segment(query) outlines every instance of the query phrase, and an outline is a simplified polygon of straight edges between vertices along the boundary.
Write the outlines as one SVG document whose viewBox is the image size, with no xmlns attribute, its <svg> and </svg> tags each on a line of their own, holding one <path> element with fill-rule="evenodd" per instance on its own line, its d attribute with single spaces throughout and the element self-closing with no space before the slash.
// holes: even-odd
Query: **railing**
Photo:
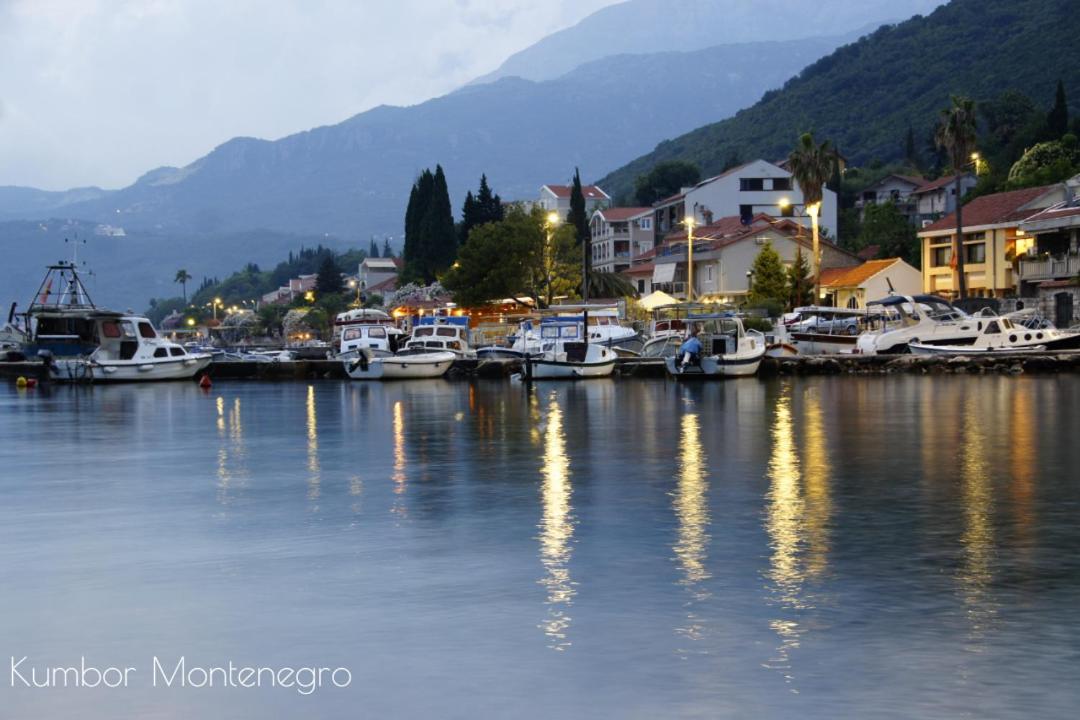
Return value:
<svg viewBox="0 0 1080 720">
<path fill-rule="evenodd" d="M 1031 281 L 1036 280 L 1063 279 L 1080 274 L 1080 256 L 1069 254 L 1056 256 L 1042 257 L 1031 260 L 1021 260 L 1019 264 L 1019 279 Z"/>
</svg>

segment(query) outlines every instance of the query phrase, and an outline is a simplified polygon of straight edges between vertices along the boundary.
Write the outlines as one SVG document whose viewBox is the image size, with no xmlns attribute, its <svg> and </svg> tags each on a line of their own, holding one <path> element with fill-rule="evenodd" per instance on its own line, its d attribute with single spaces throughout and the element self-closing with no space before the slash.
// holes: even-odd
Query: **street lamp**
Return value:
<svg viewBox="0 0 1080 720">
<path fill-rule="evenodd" d="M 547 305 L 551 304 L 552 263 L 551 260 L 551 248 L 553 229 L 559 222 L 559 214 L 553 211 L 548 213 L 545 219 L 546 240 L 544 252 L 544 258 L 546 273 L 546 283 Z"/>
<path fill-rule="evenodd" d="M 694 289 L 693 280 L 693 229 L 696 223 L 694 216 L 685 216 L 683 223 L 687 230 L 688 249 L 687 258 L 687 298 L 688 302 L 692 302 Z"/>
</svg>

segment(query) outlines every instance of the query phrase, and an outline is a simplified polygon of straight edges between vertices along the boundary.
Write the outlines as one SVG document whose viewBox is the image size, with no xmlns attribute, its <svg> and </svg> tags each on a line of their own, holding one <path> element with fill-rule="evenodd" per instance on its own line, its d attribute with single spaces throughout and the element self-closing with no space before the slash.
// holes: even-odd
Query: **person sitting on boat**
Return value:
<svg viewBox="0 0 1080 720">
<path fill-rule="evenodd" d="M 698 332 L 696 329 L 691 332 L 690 338 L 681 345 L 680 352 L 682 359 L 680 365 L 681 368 L 691 365 L 695 366 L 700 364 L 700 357 L 702 350 L 702 346 L 698 337 Z"/>
</svg>

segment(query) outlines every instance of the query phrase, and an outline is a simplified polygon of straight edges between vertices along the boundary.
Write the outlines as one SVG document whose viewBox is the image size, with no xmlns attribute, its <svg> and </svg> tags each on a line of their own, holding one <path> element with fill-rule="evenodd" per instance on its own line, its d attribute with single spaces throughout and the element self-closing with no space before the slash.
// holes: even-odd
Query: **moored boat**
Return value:
<svg viewBox="0 0 1080 720">
<path fill-rule="evenodd" d="M 702 347 L 699 357 L 687 359 L 682 352 L 665 357 L 665 367 L 669 375 L 676 378 L 738 377 L 756 375 L 767 349 L 764 335 L 757 331 L 747 331 L 738 317 L 726 315 L 700 316 L 692 318 L 690 332 L 696 332 Z"/>
<path fill-rule="evenodd" d="M 583 340 L 585 323 L 570 319 L 559 319 L 542 323 L 540 329 L 541 354 L 526 358 L 523 373 L 526 379 L 580 379 L 610 376 L 614 370 L 617 354 L 612 348 Z"/>
<path fill-rule="evenodd" d="M 456 359 L 455 353 L 443 351 L 430 352 L 404 351 L 394 355 L 381 350 L 361 349 L 356 357 L 341 359 L 345 370 L 351 380 L 402 380 L 435 378 L 443 376 L 450 368 Z"/>
</svg>

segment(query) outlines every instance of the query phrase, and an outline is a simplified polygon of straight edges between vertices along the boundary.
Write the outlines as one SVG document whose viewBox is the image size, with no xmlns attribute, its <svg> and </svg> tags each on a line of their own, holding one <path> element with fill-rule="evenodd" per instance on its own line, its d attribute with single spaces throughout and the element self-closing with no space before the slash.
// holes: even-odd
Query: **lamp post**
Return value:
<svg viewBox="0 0 1080 720">
<path fill-rule="evenodd" d="M 752 292 L 753 282 L 753 277 L 754 273 L 752 269 L 748 269 L 746 272 L 747 282 L 747 300 L 749 303 L 749 299 Z"/>
<path fill-rule="evenodd" d="M 551 246 L 553 234 L 553 229 L 559 222 L 559 214 L 553 211 L 547 214 L 545 222 L 546 236 L 546 241 L 544 251 L 544 259 L 546 275 L 546 304 L 550 306 L 551 302 L 552 265 L 551 256 Z"/>
<path fill-rule="evenodd" d="M 688 249 L 687 256 L 687 302 L 693 302 L 694 296 L 693 271 L 693 229 L 696 222 L 694 217 L 690 216 L 686 216 L 683 223 L 687 230 Z"/>
<path fill-rule="evenodd" d="M 222 305 L 223 305 L 222 301 L 219 297 L 215 297 L 212 302 L 213 310 L 213 318 L 216 322 L 217 318 L 217 308 Z"/>
</svg>

